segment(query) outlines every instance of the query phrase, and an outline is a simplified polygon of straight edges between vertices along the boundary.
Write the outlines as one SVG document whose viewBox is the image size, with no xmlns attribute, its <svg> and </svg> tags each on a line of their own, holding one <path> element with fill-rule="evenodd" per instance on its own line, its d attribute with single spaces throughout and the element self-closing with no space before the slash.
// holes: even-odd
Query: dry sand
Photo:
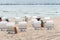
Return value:
<svg viewBox="0 0 60 40">
<path fill-rule="evenodd" d="M 47 29 L 39 30 L 34 30 L 34 29 L 31 25 L 29 21 L 28 25 L 29 24 L 27 28 L 26 32 L 20 32 L 16 34 L 7 34 L 7 32 L 0 31 L 0 40 L 60 40 L 60 18 L 52 18 L 53 21 L 54 19 L 54 29 L 52 30 L 45 30 Z"/>
</svg>

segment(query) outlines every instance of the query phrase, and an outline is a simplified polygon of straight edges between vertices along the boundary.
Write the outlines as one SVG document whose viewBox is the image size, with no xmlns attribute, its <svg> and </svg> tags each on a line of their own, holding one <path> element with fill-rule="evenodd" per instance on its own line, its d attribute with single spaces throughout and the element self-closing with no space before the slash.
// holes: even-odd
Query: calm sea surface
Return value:
<svg viewBox="0 0 60 40">
<path fill-rule="evenodd" d="M 56 17 L 60 17 L 60 5 L 0 5 L 0 16 L 12 17 L 19 16 L 19 17 L 27 15 L 35 16 L 35 15 L 44 17 L 45 16 Z"/>
</svg>

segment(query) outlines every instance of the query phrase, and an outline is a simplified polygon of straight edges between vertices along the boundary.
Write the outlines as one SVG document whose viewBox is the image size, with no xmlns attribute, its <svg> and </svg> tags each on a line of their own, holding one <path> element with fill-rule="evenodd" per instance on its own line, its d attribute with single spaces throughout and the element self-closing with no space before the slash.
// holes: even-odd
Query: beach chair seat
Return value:
<svg viewBox="0 0 60 40">
<path fill-rule="evenodd" d="M 34 29 L 37 30 L 41 29 L 41 21 L 34 21 L 32 24 Z"/>
<path fill-rule="evenodd" d="M 21 32 L 22 32 L 26 31 L 27 27 L 27 22 L 23 21 L 21 22 L 19 22 L 18 26 Z"/>
<path fill-rule="evenodd" d="M 53 20 L 48 20 L 47 22 L 46 20 L 45 27 L 48 29 L 46 30 L 50 30 L 54 29 L 54 25 Z"/>
</svg>

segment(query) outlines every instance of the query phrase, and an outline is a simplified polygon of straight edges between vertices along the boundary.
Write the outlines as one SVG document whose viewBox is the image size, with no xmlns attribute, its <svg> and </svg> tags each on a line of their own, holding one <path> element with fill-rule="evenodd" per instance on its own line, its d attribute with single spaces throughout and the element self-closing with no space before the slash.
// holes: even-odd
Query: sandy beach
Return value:
<svg viewBox="0 0 60 40">
<path fill-rule="evenodd" d="M 7 32 L 1 31 L 0 32 L 0 40 L 60 40 L 60 18 L 52 18 L 52 19 L 54 22 L 54 29 L 52 30 L 47 30 L 43 28 L 42 30 L 34 30 L 34 29 L 31 25 L 29 21 L 28 25 L 29 24 L 26 30 L 26 32 L 19 32 L 16 34 L 7 34 Z"/>
</svg>

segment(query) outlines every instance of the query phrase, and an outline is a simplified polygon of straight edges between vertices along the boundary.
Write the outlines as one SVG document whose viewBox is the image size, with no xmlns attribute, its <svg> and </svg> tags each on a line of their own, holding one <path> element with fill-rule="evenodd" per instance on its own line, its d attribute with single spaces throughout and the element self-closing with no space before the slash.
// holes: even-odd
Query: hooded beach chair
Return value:
<svg viewBox="0 0 60 40">
<path fill-rule="evenodd" d="M 7 31 L 10 35 L 11 32 L 12 34 L 15 33 L 14 26 L 15 26 L 15 22 L 9 22 L 5 25 L 7 26 Z"/>
<path fill-rule="evenodd" d="M 37 30 L 41 29 L 41 21 L 34 21 L 33 20 L 32 25 L 35 30 Z"/>
<path fill-rule="evenodd" d="M 54 29 L 54 24 L 53 20 L 48 20 L 47 22 L 46 20 L 45 27 L 48 29 L 46 30 L 50 30 Z"/>
<path fill-rule="evenodd" d="M 21 22 L 19 22 L 18 25 L 19 28 L 21 32 L 22 32 L 26 31 L 27 27 L 27 22 L 23 21 Z"/>
<path fill-rule="evenodd" d="M 2 31 L 6 31 L 6 24 L 7 22 L 5 21 L 1 21 L 0 24 L 0 30 Z"/>
</svg>

